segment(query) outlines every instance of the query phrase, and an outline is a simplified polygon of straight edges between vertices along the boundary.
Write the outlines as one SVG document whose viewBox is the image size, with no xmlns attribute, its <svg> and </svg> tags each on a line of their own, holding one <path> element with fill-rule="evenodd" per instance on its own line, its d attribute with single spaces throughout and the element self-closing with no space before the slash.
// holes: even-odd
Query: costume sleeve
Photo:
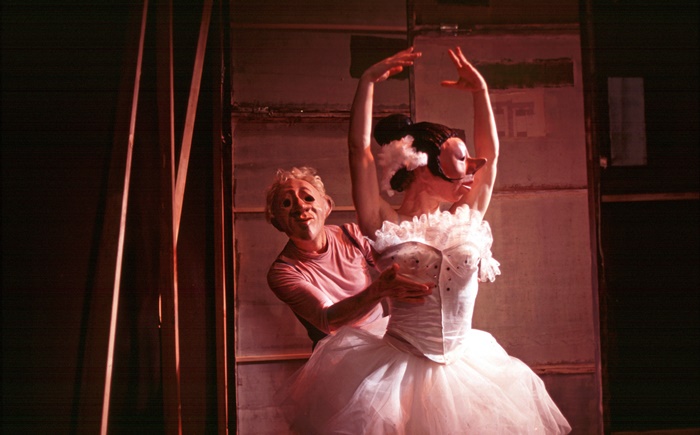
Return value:
<svg viewBox="0 0 700 435">
<path fill-rule="evenodd" d="M 326 334 L 330 333 L 327 315 L 327 309 L 334 303 L 322 291 L 305 279 L 298 270 L 291 265 L 278 260 L 271 267 L 268 273 L 268 284 L 277 297 L 284 302 L 298 315 Z"/>
</svg>

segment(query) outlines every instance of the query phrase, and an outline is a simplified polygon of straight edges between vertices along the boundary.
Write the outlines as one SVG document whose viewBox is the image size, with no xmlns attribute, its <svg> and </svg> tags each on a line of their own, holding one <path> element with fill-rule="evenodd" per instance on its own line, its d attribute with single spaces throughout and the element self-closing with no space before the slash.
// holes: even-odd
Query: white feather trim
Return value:
<svg viewBox="0 0 700 435">
<path fill-rule="evenodd" d="M 399 169 L 405 167 L 409 172 L 419 167 L 427 165 L 428 161 L 428 157 L 425 153 L 417 151 L 412 145 L 414 138 L 408 135 L 399 140 L 395 140 L 381 147 L 381 150 L 378 152 L 377 159 L 379 165 L 382 169 L 382 176 L 380 188 L 385 191 L 389 196 L 393 196 L 395 192 L 391 187 L 390 180 Z"/>
</svg>

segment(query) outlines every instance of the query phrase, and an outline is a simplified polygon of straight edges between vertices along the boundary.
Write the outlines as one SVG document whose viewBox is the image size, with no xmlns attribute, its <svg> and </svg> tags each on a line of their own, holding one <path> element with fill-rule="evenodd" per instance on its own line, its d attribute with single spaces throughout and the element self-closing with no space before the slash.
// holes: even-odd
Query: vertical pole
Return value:
<svg viewBox="0 0 700 435">
<path fill-rule="evenodd" d="M 106 435 L 108 427 L 111 387 L 118 311 L 121 275 L 127 214 L 133 150 L 140 81 L 147 18 L 148 0 L 145 0 L 143 6 L 136 72 L 132 100 L 128 139 L 127 153 L 121 207 L 117 253 L 115 269 L 109 337 L 101 422 L 101 434 Z"/>
<path fill-rule="evenodd" d="M 600 227 L 601 227 L 600 214 L 601 205 L 600 184 L 600 114 L 598 109 L 601 105 L 598 78 L 595 59 L 594 0 L 584 0 L 579 3 L 579 12 L 581 24 L 581 45 L 586 133 L 589 215 L 593 291 L 592 298 L 594 322 L 594 329 L 598 338 L 595 349 L 596 357 L 596 377 L 598 392 L 598 410 L 600 415 L 598 433 L 608 433 L 610 426 L 607 355 L 607 309 L 605 285 L 604 260 L 601 244 Z"/>
<path fill-rule="evenodd" d="M 178 237 L 188 166 L 196 112 L 200 88 L 203 65 L 205 54 L 211 14 L 212 4 L 212 0 L 204 0 L 203 9 L 194 68 L 191 84 L 182 143 L 175 187 L 173 202 L 174 229 L 176 247 Z"/>
<path fill-rule="evenodd" d="M 160 299 L 162 308 L 161 329 L 161 368 L 163 388 L 163 411 L 166 434 L 182 434 L 182 422 L 180 369 L 177 258 L 173 217 L 173 195 L 175 183 L 175 123 L 174 110 L 173 19 L 172 0 L 160 0 L 158 4 L 157 25 L 157 90 L 159 133 L 161 164 L 160 188 L 161 196 L 159 213 L 160 217 L 160 271 L 159 275 Z"/>
<path fill-rule="evenodd" d="M 414 45 L 414 31 L 415 13 L 414 0 L 406 0 L 406 9 L 407 31 L 407 38 L 408 46 L 410 47 Z M 412 67 L 408 69 L 409 79 L 408 83 L 409 89 L 409 107 L 411 119 L 415 120 L 415 114 L 416 110 L 415 105 L 415 95 L 414 88 L 415 78 L 414 68 Z"/>
<path fill-rule="evenodd" d="M 167 206 L 163 206 L 162 215 L 171 217 L 169 222 L 163 222 L 161 228 L 171 228 L 170 237 L 164 235 L 163 243 L 170 239 L 170 246 L 162 245 L 163 261 L 171 260 L 167 264 L 163 263 L 161 274 L 163 315 L 162 330 L 164 411 L 167 434 L 182 434 L 182 421 L 180 371 L 179 313 L 177 253 L 177 246 L 190 153 L 204 61 L 212 7 L 212 0 L 204 0 L 200 29 L 189 96 L 178 168 L 175 172 L 175 161 L 173 101 L 172 26 L 172 3 L 168 0 L 167 9 L 160 15 L 167 15 L 170 19 L 167 29 L 168 37 L 162 36 L 164 42 L 167 38 L 169 98 L 169 153 L 164 140 L 162 151 L 164 159 L 168 161 L 163 167 L 169 168 L 168 182 L 164 179 L 163 199 L 168 197 Z M 164 70 L 165 61 L 158 63 Z"/>
<path fill-rule="evenodd" d="M 123 69 L 119 89 L 114 128 L 114 135 L 100 221 L 98 221 L 100 236 L 88 281 L 84 313 L 82 321 L 81 352 L 78 362 L 75 397 L 71 433 L 84 434 L 94 434 L 100 431 L 105 398 L 112 394 L 105 395 L 106 383 L 111 390 L 111 380 L 107 380 L 113 373 L 105 369 L 109 350 L 110 332 L 114 299 L 119 300 L 114 294 L 116 277 L 121 275 L 121 260 L 117 260 L 120 255 L 119 245 L 124 197 L 128 193 L 127 170 L 131 165 L 130 146 L 133 142 L 134 131 L 131 127 L 135 116 L 135 98 L 138 94 L 137 87 L 140 79 L 141 57 L 144 43 L 145 13 L 148 6 L 142 3 L 127 7 L 131 16 L 125 39 Z M 113 350 L 108 363 L 113 364 Z"/>
<path fill-rule="evenodd" d="M 213 159 L 214 213 L 214 254 L 215 260 L 216 360 L 217 398 L 217 434 L 228 435 L 228 350 L 227 317 L 228 265 L 231 261 L 226 241 L 230 237 L 229 230 L 230 219 L 227 219 L 227 211 L 231 210 L 230 187 L 230 162 L 226 164 L 230 157 L 231 133 L 229 78 L 226 61 L 228 57 L 227 31 L 228 21 L 224 21 L 227 16 L 222 0 L 218 5 L 218 11 L 215 15 L 216 34 L 214 55 L 212 72 L 216 90 L 213 105 L 213 139 L 214 147 Z"/>
<path fill-rule="evenodd" d="M 228 379 L 233 387 L 228 398 L 228 418 L 233 426 L 232 431 L 238 434 L 237 423 L 237 401 L 235 384 L 237 386 L 238 367 L 236 361 L 236 356 L 238 337 L 237 324 L 236 326 L 237 273 L 235 240 L 236 230 L 234 206 L 235 206 L 235 133 L 236 123 L 233 118 L 232 107 L 235 101 L 235 90 L 233 84 L 233 53 L 226 64 L 229 68 L 229 86 L 227 98 L 230 104 L 226 106 L 231 110 L 226 125 L 229 136 L 229 154 L 225 163 L 228 168 L 228 177 L 227 181 L 229 208 L 224 215 L 229 222 L 230 231 L 228 236 L 225 240 L 225 245 L 231 257 L 227 264 L 230 269 L 230 274 L 227 280 L 230 290 L 231 300 L 227 302 L 226 308 L 230 308 L 231 315 L 226 324 L 227 330 L 232 332 L 230 349 L 227 354 L 227 358 L 231 361 L 231 367 L 226 367 Z M 226 16 L 228 24 L 233 22 L 234 7 L 233 2 L 228 1 L 229 10 Z M 234 35 L 230 33 L 227 40 L 228 48 L 227 53 L 232 53 Z M 231 30 L 230 25 L 226 28 Z"/>
</svg>

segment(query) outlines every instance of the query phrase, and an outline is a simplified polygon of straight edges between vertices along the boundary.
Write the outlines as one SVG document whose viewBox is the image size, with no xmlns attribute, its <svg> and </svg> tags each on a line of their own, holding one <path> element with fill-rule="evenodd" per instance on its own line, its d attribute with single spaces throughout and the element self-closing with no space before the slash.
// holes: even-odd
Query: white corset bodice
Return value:
<svg viewBox="0 0 700 435">
<path fill-rule="evenodd" d="M 395 300 L 391 300 L 391 315 L 387 329 L 387 335 L 407 344 L 415 351 L 438 363 L 448 364 L 459 355 L 463 339 L 470 329 L 479 279 L 492 281 L 499 273 L 498 264 L 491 256 L 492 237 L 488 223 L 482 220 L 480 214 L 464 206 L 454 214 L 438 212 L 398 224 L 385 222 L 381 230 L 377 231 L 373 245 L 380 254 L 378 264 L 382 270 L 396 262 L 400 267 L 399 272 L 417 281 L 434 283 L 433 292 L 422 305 L 405 303 Z"/>
</svg>

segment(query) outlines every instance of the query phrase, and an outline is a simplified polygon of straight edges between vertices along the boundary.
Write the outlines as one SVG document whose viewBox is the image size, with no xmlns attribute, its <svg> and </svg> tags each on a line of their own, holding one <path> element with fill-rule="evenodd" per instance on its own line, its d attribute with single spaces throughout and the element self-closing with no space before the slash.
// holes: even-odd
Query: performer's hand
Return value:
<svg viewBox="0 0 700 435">
<path fill-rule="evenodd" d="M 395 263 L 393 265 L 382 272 L 377 280 L 378 286 L 385 297 L 390 297 L 398 300 L 404 302 L 416 304 L 423 304 L 428 296 L 432 294 L 432 284 L 428 283 L 420 283 L 404 276 L 399 274 L 399 265 Z"/>
<path fill-rule="evenodd" d="M 451 49 L 448 51 L 452 60 L 456 67 L 459 77 L 457 81 L 442 81 L 441 84 L 444 87 L 450 87 L 474 92 L 488 89 L 485 80 L 477 70 L 466 58 L 462 52 L 460 47 L 456 47 L 455 51 Z"/>
<path fill-rule="evenodd" d="M 391 76 L 400 73 L 406 67 L 413 65 L 415 59 L 423 55 L 419 52 L 415 52 L 413 47 L 409 48 L 400 52 L 379 62 L 368 68 L 363 74 L 362 78 L 370 81 L 376 83 L 386 80 Z"/>
</svg>

